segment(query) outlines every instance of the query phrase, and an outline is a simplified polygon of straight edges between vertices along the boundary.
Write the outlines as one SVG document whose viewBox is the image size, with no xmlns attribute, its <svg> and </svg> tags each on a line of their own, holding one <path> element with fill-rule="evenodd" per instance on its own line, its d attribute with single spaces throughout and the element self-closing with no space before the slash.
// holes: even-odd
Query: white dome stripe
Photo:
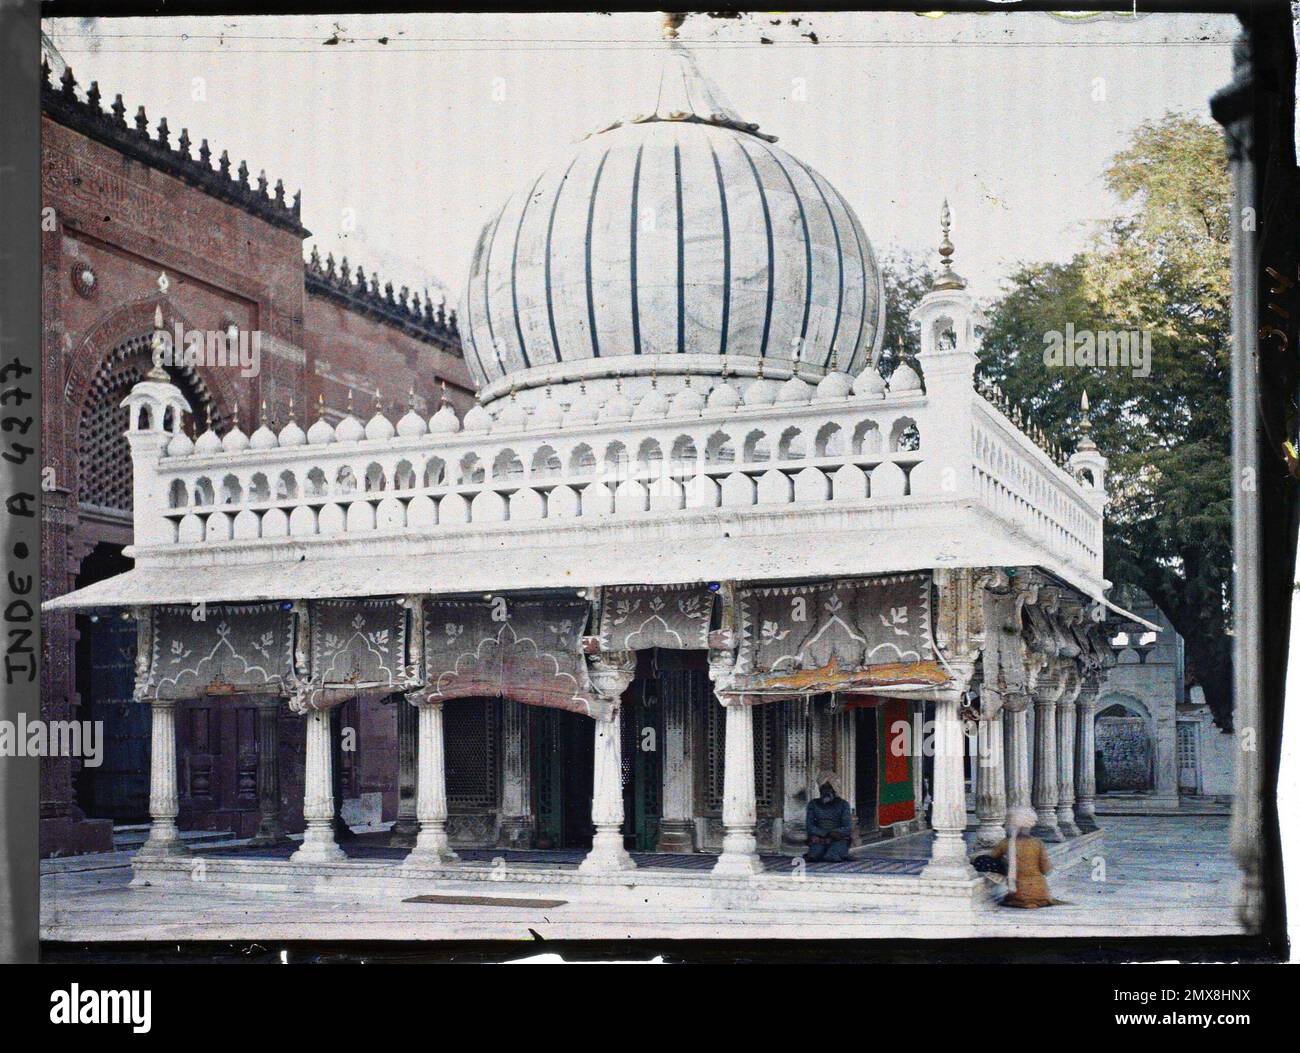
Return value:
<svg viewBox="0 0 1300 1053">
<path fill-rule="evenodd" d="M 511 296 L 516 335 L 519 342 L 519 352 L 525 368 L 530 368 L 531 364 L 528 354 L 520 317 L 517 285 L 518 255 L 520 236 L 528 210 L 542 178 L 543 173 L 538 176 L 524 202 L 516 228 L 511 261 Z"/>
<path fill-rule="evenodd" d="M 736 145 L 744 157 L 753 175 L 762 207 L 765 226 L 767 257 L 767 280 L 766 303 L 761 343 L 757 354 L 760 359 L 765 358 L 771 329 L 771 320 L 774 294 L 775 253 L 770 208 L 762 179 L 752 156 L 746 147 L 736 138 Z"/>
<path fill-rule="evenodd" d="M 633 354 L 641 355 L 641 347 L 639 288 L 637 278 L 637 240 L 639 225 L 639 215 L 638 210 L 640 177 L 644 147 L 643 143 L 637 147 L 632 183 L 629 230 L 630 252 L 629 285 L 631 308 L 631 321 L 633 344 Z"/>
<path fill-rule="evenodd" d="M 844 296 L 844 260 L 843 249 L 838 226 L 829 202 L 815 174 L 809 167 L 796 159 L 796 163 L 808 175 L 819 195 L 831 224 L 836 248 L 838 292 L 835 319 L 830 339 L 828 343 L 826 357 L 821 364 L 825 367 L 828 363 L 836 343 L 842 316 Z"/>
<path fill-rule="evenodd" d="M 725 184 L 720 163 L 712 143 L 710 141 L 709 149 L 715 171 L 717 186 L 719 194 L 723 244 L 723 271 L 719 355 L 727 355 L 728 328 L 730 309 L 731 261 L 731 237 L 730 222 Z"/>
<path fill-rule="evenodd" d="M 602 156 L 594 176 L 588 210 L 585 244 L 586 292 L 589 326 L 589 333 L 593 357 L 600 357 L 598 337 L 596 322 L 594 293 L 592 281 L 592 245 L 593 227 L 600 180 L 611 150 L 607 149 Z"/>
<path fill-rule="evenodd" d="M 798 192 L 791 174 L 770 146 L 764 145 L 764 149 L 770 156 L 786 179 L 796 204 L 803 234 L 805 262 L 804 299 L 799 335 L 801 354 L 807 335 L 813 285 L 813 270 L 812 249 L 807 216 L 802 199 Z"/>
<path fill-rule="evenodd" d="M 556 363 L 563 361 L 556 325 L 552 287 L 552 247 L 555 219 L 562 191 L 577 160 L 577 156 L 570 162 L 558 184 L 552 202 L 548 220 L 545 246 L 544 269 L 545 298 L 549 328 Z"/>
</svg>

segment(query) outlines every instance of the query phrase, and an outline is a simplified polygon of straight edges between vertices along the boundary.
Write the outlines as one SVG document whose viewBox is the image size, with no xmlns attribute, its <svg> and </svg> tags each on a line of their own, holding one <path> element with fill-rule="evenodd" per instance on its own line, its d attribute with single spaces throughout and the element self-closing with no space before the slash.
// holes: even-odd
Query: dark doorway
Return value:
<svg viewBox="0 0 1300 1053">
<path fill-rule="evenodd" d="M 531 764 L 536 836 L 536 847 L 547 849 L 591 849 L 593 832 L 591 817 L 594 757 L 594 724 L 591 718 L 564 710 L 529 706 L 531 726 Z"/>
<path fill-rule="evenodd" d="M 853 710 L 855 740 L 855 783 L 856 799 L 854 803 L 859 831 L 865 840 L 870 840 L 879 834 L 879 733 L 878 729 L 880 709 L 864 706 Z"/>
<path fill-rule="evenodd" d="M 691 697 L 687 680 L 696 674 L 693 652 L 670 650 L 645 650 L 638 653 L 636 677 L 624 697 L 621 715 L 625 847 L 634 851 L 655 851 L 659 841 L 659 827 L 662 814 L 664 729 L 663 722 L 663 700 L 666 696 Z"/>
<path fill-rule="evenodd" d="M 77 615 L 76 626 L 79 635 L 75 653 L 76 684 L 81 700 L 79 719 L 101 722 L 103 747 L 102 763 L 95 768 L 80 766 L 74 779 L 77 802 L 87 816 L 129 822 L 148 820 L 150 707 L 133 702 L 136 623 L 114 611 Z M 79 589 L 130 569 L 133 562 L 122 555 L 122 546 L 100 543 L 83 562 L 75 585 Z"/>
</svg>

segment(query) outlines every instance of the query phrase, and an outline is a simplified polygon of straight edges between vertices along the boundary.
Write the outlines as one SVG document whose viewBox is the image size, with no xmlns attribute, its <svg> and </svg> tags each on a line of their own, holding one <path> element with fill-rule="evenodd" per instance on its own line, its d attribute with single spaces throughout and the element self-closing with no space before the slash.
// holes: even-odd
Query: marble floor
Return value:
<svg viewBox="0 0 1300 1053">
<path fill-rule="evenodd" d="M 1175 815 L 1166 817 L 1108 816 L 1102 847 L 1051 879 L 1052 893 L 1069 904 L 1037 911 L 945 909 L 921 902 L 909 909 L 811 905 L 805 911 L 764 905 L 762 893 L 649 887 L 641 903 L 605 902 L 600 888 L 530 883 L 439 880 L 417 894 L 333 889 L 280 891 L 219 887 L 202 883 L 131 889 L 127 852 L 50 861 L 43 869 L 41 932 L 45 940 L 72 941 L 235 939 L 278 940 L 500 939 L 509 940 L 650 938 L 895 938 L 1239 935 L 1233 908 L 1237 872 L 1227 847 L 1226 817 Z"/>
</svg>

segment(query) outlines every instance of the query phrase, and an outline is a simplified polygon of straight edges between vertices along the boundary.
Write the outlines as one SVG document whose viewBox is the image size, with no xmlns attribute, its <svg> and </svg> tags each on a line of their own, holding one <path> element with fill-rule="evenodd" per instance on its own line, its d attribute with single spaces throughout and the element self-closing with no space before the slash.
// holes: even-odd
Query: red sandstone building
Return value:
<svg viewBox="0 0 1300 1053">
<path fill-rule="evenodd" d="M 236 418 L 249 433 L 264 423 L 277 430 L 293 415 L 305 424 L 320 412 L 337 421 L 352 398 L 367 415 L 376 399 L 396 418 L 412 400 L 417 411 L 433 412 L 444 380 L 448 399 L 462 412 L 473 402 L 454 312 L 334 259 L 304 261 L 300 199 L 185 130 L 150 122 L 143 107 L 130 119 L 120 96 L 109 105 L 95 83 L 82 88 L 67 69 L 57 78 L 48 74 L 42 93 L 44 393 L 42 447 L 44 475 L 43 588 L 47 599 L 106 577 L 130 565 L 122 550 L 132 542 L 131 471 L 122 398 L 150 367 L 148 343 L 164 273 L 168 311 L 189 330 L 260 335 L 260 370 L 246 377 L 238 366 L 181 366 L 171 372 L 195 410 L 194 427 L 222 426 Z M 43 717 L 104 722 L 104 763 L 93 769 L 70 757 L 42 762 L 41 837 L 43 855 L 110 849 L 113 827 L 148 817 L 148 711 L 131 703 L 136 628 L 131 623 L 105 616 L 54 614 L 44 619 Z M 187 704 L 179 714 L 182 828 L 223 830 L 250 837 L 258 827 L 258 708 L 226 705 Z M 385 818 L 396 814 L 396 708 L 371 700 L 343 707 L 342 725 L 357 728 L 358 748 L 340 756 L 338 799 L 383 792 Z M 301 819 L 301 770 L 282 766 L 283 815 L 291 830 Z M 287 756 L 295 756 L 303 724 L 285 713 L 280 730 Z"/>
</svg>

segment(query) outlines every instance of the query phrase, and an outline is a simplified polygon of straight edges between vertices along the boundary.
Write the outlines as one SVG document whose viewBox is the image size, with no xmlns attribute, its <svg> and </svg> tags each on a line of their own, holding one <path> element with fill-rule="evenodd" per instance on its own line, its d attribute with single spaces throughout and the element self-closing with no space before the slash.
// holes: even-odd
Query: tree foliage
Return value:
<svg viewBox="0 0 1300 1053">
<path fill-rule="evenodd" d="M 1082 251 L 1067 263 L 1026 263 L 1012 275 L 1009 286 L 987 311 L 980 370 L 1053 434 L 1077 438 L 1080 398 L 1086 389 L 1092 406 L 1093 438 L 1109 461 L 1105 575 L 1119 586 L 1137 586 L 1163 609 L 1185 641 L 1189 683 L 1200 683 L 1220 725 L 1228 727 L 1231 713 L 1230 628 L 1231 532 L 1229 369 L 1229 186 L 1222 138 L 1211 124 L 1187 115 L 1171 114 L 1137 128 L 1128 147 L 1113 158 L 1104 177 L 1119 206 Z M 1134 368 L 1048 364 L 1044 352 L 1051 332 L 1064 334 L 1071 323 L 1075 332 L 1138 331 L 1151 334 L 1150 375 Z"/>
</svg>

